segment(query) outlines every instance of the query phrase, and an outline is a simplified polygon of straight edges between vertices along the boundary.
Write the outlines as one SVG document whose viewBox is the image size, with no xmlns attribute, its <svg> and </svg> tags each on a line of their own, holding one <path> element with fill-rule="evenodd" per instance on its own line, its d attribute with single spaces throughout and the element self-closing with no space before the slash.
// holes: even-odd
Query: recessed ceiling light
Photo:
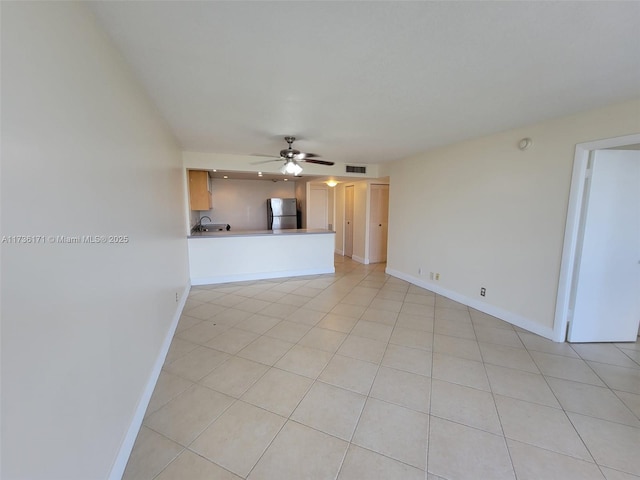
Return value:
<svg viewBox="0 0 640 480">
<path fill-rule="evenodd" d="M 258 172 L 258 176 L 263 176 L 262 172 Z"/>
<path fill-rule="evenodd" d="M 214 169 L 213 172 L 217 172 L 217 169 Z"/>
<path fill-rule="evenodd" d="M 223 176 L 224 179 L 228 179 L 228 176 L 226 175 Z"/>
<path fill-rule="evenodd" d="M 284 181 L 288 181 L 288 178 L 284 178 Z"/>
</svg>

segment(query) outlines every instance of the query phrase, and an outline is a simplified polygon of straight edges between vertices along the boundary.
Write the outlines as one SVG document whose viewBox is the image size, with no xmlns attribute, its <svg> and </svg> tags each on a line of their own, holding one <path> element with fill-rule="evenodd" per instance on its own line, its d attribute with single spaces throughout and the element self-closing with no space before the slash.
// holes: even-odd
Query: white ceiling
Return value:
<svg viewBox="0 0 640 480">
<path fill-rule="evenodd" d="M 172 128 L 185 150 L 237 154 L 275 154 L 286 146 L 283 135 L 295 135 L 301 139 L 293 145 L 303 151 L 320 154 L 324 159 L 354 163 L 377 163 L 399 159 L 446 144 L 581 111 L 640 96 L 640 2 L 336 2 L 154 1 L 122 2 L 88 2 L 100 22 L 123 53 Z"/>
</svg>

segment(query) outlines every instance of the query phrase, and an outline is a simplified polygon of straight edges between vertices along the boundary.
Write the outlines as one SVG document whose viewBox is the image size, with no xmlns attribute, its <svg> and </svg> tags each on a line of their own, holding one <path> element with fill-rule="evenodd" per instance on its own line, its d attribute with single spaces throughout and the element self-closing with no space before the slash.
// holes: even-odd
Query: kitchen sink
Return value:
<svg viewBox="0 0 640 480">
<path fill-rule="evenodd" d="M 203 224 L 197 227 L 193 230 L 196 231 L 202 232 L 221 231 L 230 230 L 230 226 L 227 224 Z"/>
</svg>

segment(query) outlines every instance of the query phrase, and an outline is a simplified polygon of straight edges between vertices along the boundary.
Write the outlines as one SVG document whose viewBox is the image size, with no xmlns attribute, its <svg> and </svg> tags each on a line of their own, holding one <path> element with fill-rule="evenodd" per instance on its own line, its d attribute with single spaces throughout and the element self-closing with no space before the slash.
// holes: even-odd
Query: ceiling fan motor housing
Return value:
<svg viewBox="0 0 640 480">
<path fill-rule="evenodd" d="M 300 154 L 300 151 L 290 148 L 289 149 L 285 149 L 280 151 L 280 156 L 284 158 L 291 159 Z"/>
<path fill-rule="evenodd" d="M 285 140 L 288 144 L 288 148 L 280 151 L 280 154 L 282 158 L 290 159 L 294 159 L 296 156 L 300 154 L 300 151 L 296 150 L 292 148 L 292 144 L 295 140 L 295 136 L 285 136 L 284 138 Z"/>
</svg>

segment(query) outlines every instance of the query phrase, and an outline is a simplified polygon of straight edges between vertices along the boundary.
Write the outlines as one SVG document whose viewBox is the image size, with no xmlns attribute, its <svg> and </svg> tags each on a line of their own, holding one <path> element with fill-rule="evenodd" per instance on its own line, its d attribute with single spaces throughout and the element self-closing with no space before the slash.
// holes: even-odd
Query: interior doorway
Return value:
<svg viewBox="0 0 640 480">
<path fill-rule="evenodd" d="M 590 240 L 584 241 L 585 232 L 589 234 L 586 224 L 590 200 L 598 202 L 597 198 L 590 199 L 590 183 L 592 156 L 595 151 L 628 146 L 632 148 L 640 144 L 640 134 L 626 136 L 576 145 L 576 150 L 565 233 L 554 328 L 554 341 L 563 341 L 567 340 L 567 333 L 571 331 L 571 340 L 584 342 L 611 341 L 625 341 L 611 335 L 614 326 L 607 323 L 611 317 L 602 314 L 595 319 L 595 326 L 590 327 L 591 333 L 587 336 L 582 335 L 580 322 L 581 318 L 576 317 L 574 309 L 583 307 L 575 304 L 578 297 L 578 285 L 592 282 L 614 282 L 617 278 L 617 273 L 605 273 L 589 272 L 589 268 L 583 269 L 581 274 L 582 249 Z M 630 260 L 635 268 L 631 274 L 632 281 L 637 282 L 640 277 L 640 247 L 636 258 Z M 603 298 L 603 291 L 596 288 L 597 295 Z M 614 234 L 608 242 L 615 244 L 616 238 Z M 636 294 L 630 303 L 634 305 L 634 299 L 637 303 Z M 595 278 L 588 279 L 582 275 L 589 275 Z M 591 203 L 592 211 L 598 210 Z M 608 284 L 601 284 L 606 291 Z M 638 201 L 637 191 L 635 199 L 630 201 Z M 629 221 L 640 221 L 639 219 L 630 219 Z"/>
</svg>

